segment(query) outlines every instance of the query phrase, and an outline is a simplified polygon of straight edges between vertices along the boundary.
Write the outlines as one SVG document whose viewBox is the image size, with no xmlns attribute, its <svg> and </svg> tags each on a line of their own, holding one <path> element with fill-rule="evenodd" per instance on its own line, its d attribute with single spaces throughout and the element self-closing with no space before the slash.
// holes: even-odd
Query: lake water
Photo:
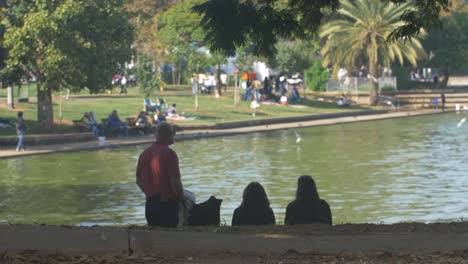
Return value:
<svg viewBox="0 0 468 264">
<path fill-rule="evenodd" d="M 230 225 L 233 210 L 240 204 L 244 187 L 251 181 L 258 181 L 264 185 L 278 222 L 283 222 L 286 205 L 294 198 L 298 176 L 308 174 L 316 180 L 320 196 L 328 201 L 331 207 L 334 223 L 392 223 L 404 221 L 434 222 L 459 220 L 468 217 L 468 123 L 457 128 L 457 123 L 463 118 L 463 114 L 448 113 L 446 114 L 307 128 L 297 130 L 303 140 L 297 144 L 294 130 L 289 130 L 177 142 L 173 147 L 178 152 L 184 186 L 196 194 L 198 203 L 213 195 L 222 199 L 221 214 L 222 222 Z M 135 167 L 139 155 L 146 145 L 134 147 L 27 157 L 0 160 L 0 221 L 20 223 L 75 224 L 87 225 L 134 224 L 144 224 L 144 196 L 135 184 Z"/>
</svg>

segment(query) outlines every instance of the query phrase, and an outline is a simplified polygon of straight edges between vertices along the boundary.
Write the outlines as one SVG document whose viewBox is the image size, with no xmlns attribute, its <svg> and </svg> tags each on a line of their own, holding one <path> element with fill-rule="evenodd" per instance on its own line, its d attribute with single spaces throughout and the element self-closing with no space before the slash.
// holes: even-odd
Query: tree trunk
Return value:
<svg viewBox="0 0 468 264">
<path fill-rule="evenodd" d="M 220 77 L 220 64 L 216 64 L 216 88 L 218 92 L 218 95 L 221 96 L 221 89 L 222 85 Z"/>
<path fill-rule="evenodd" d="M 378 104 L 378 83 L 377 78 L 378 80 L 377 66 L 375 62 L 373 62 L 373 58 L 369 58 L 369 70 L 371 86 L 369 97 L 369 105 L 374 106 Z"/>
<path fill-rule="evenodd" d="M 180 63 L 178 66 L 177 81 L 177 85 L 180 85 L 181 81 L 181 76 L 182 66 Z"/>
<path fill-rule="evenodd" d="M 52 89 L 47 87 L 41 87 L 44 85 L 39 82 L 37 87 L 38 107 L 38 120 L 39 128 L 44 131 L 49 131 L 53 129 L 53 116 L 52 93 Z"/>
<path fill-rule="evenodd" d="M 13 85 L 9 85 L 7 89 L 7 99 L 8 109 L 14 109 L 14 87 Z"/>
<path fill-rule="evenodd" d="M 155 66 L 156 70 L 155 75 L 156 75 L 158 79 L 159 77 L 159 88 L 160 92 L 164 92 L 164 89 L 162 81 L 161 70 L 160 64 L 157 61 L 156 64 L 156 68 Z"/>
<path fill-rule="evenodd" d="M 172 84 L 173 84 L 177 83 L 175 81 L 175 67 L 176 67 L 174 63 L 171 68 L 172 74 Z"/>
</svg>

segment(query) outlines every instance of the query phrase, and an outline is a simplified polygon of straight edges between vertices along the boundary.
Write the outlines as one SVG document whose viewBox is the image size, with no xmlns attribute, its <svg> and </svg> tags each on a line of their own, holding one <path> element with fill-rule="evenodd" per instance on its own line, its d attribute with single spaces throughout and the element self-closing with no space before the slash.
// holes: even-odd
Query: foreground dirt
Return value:
<svg viewBox="0 0 468 264">
<path fill-rule="evenodd" d="M 74 256 L 52 255 L 43 256 L 30 251 L 19 255 L 14 255 L 6 253 L 0 254 L 0 263 L 4 264 L 35 263 L 41 263 L 56 264 L 60 263 L 73 264 L 89 264 L 93 263 L 108 264 L 117 263 L 133 264 L 188 263 L 192 264 L 201 263 L 211 264 L 258 263 L 298 264 L 313 263 L 348 263 L 352 264 L 375 263 L 468 263 L 468 251 L 425 255 L 411 254 L 390 254 L 392 253 L 382 252 L 353 254 L 344 252 L 336 255 L 303 255 L 296 252 L 288 252 L 281 256 L 251 255 L 239 255 L 228 253 L 191 256 L 176 255 L 178 256 L 160 254 L 144 255 L 140 256 L 112 255 L 91 256 L 83 255 Z"/>
</svg>

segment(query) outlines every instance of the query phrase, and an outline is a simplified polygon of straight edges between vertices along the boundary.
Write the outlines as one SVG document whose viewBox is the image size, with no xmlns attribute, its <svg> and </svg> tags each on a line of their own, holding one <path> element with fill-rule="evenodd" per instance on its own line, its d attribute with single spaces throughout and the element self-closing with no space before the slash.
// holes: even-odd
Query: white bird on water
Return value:
<svg viewBox="0 0 468 264">
<path fill-rule="evenodd" d="M 299 143 L 302 139 L 300 134 L 295 130 L 293 130 L 296 136 L 296 143 Z"/>
<path fill-rule="evenodd" d="M 466 120 L 466 118 L 462 118 L 464 119 L 461 119 L 457 125 L 457 127 L 461 127 L 462 125 Z"/>
</svg>

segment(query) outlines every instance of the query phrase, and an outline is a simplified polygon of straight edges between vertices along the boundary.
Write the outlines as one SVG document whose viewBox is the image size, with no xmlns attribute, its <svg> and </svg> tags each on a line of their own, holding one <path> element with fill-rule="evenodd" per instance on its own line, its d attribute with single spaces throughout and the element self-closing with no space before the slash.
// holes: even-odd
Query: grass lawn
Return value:
<svg viewBox="0 0 468 264">
<path fill-rule="evenodd" d="M 250 102 L 243 101 L 236 107 L 233 100 L 233 91 L 230 90 L 220 98 L 216 98 L 212 95 L 198 95 L 199 109 L 195 111 L 195 98 L 190 93 L 190 87 L 186 86 L 167 87 L 163 92 L 157 92 L 152 97 L 153 103 L 158 98 L 164 98 L 169 106 L 176 102 L 178 113 L 184 112 L 185 116 L 197 117 L 193 120 L 169 121 L 178 124 L 212 124 L 222 122 L 237 121 L 281 117 L 296 116 L 357 110 L 365 109 L 358 106 L 347 108 L 337 108 L 336 104 L 312 99 L 302 99 L 294 104 L 286 106 L 270 105 L 263 104 L 257 110 L 255 118 L 251 115 Z M 124 96 L 117 95 L 120 89 L 116 88 L 111 94 L 104 94 L 92 95 L 82 92 L 78 95 L 71 95 L 68 101 L 63 96 L 61 101 L 58 92 L 53 99 L 54 116 L 56 125 L 54 129 L 57 133 L 74 131 L 72 120 L 80 119 L 84 112 L 92 110 L 98 122 L 102 119 L 107 117 L 113 109 L 117 110 L 120 118 L 135 117 L 144 106 L 144 99 L 138 88 L 128 88 L 128 94 Z M 15 110 L 8 110 L 4 101 L 0 106 L 0 119 L 4 119 L 15 123 L 17 111 L 23 111 L 29 134 L 37 134 L 41 133 L 37 125 L 37 103 L 33 96 L 29 103 L 17 103 Z M 0 136 L 15 135 L 15 128 L 0 128 Z M 61 106 L 62 119 L 60 121 L 60 100 Z"/>
</svg>

